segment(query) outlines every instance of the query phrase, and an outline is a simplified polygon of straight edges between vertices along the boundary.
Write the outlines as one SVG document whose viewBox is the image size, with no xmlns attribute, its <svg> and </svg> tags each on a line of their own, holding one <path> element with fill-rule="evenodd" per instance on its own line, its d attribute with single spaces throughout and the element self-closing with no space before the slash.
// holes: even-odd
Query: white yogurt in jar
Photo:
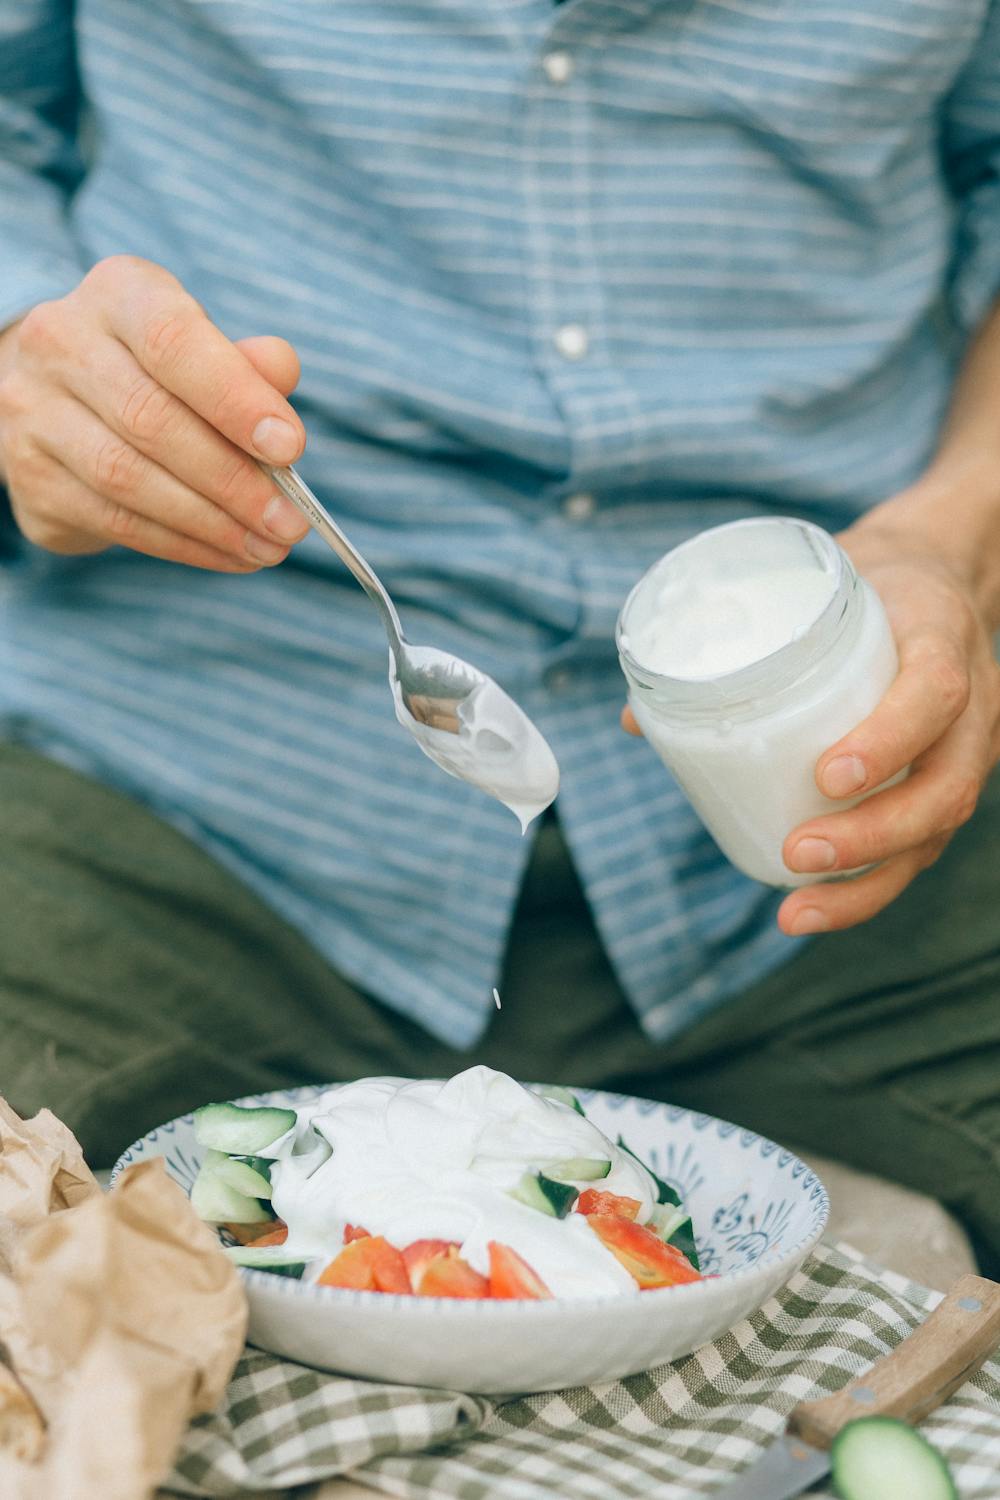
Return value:
<svg viewBox="0 0 1000 1500">
<path fill-rule="evenodd" d="M 803 633 L 814 622 L 830 600 L 835 587 L 832 576 L 809 564 L 771 568 L 754 575 L 732 576 L 726 568 L 711 565 L 704 573 L 697 568 L 679 569 L 680 576 L 667 578 L 657 591 L 656 609 L 629 637 L 629 650 L 644 667 L 661 675 L 685 679 L 712 678 L 734 672 L 776 652 Z"/>
<path fill-rule="evenodd" d="M 623 608 L 618 625 L 619 654 L 629 686 L 629 702 L 643 733 L 664 760 L 728 859 L 752 878 L 780 887 L 804 885 L 826 877 L 791 873 L 780 855 L 784 840 L 796 825 L 861 799 L 828 800 L 816 787 L 815 768 L 819 756 L 873 710 L 899 670 L 895 646 L 882 604 L 832 537 L 818 527 L 788 518 L 741 521 L 709 530 L 662 557 L 636 585 Z"/>
</svg>

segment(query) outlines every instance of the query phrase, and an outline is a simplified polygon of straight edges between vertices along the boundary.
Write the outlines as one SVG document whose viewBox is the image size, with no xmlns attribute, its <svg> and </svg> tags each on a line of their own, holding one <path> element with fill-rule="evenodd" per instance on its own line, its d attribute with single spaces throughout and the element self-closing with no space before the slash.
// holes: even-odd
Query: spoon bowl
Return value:
<svg viewBox="0 0 1000 1500">
<path fill-rule="evenodd" d="M 550 746 L 532 721 L 492 678 L 457 656 L 438 648 L 408 643 L 392 599 L 372 568 L 357 550 L 294 468 L 261 467 L 345 564 L 379 610 L 389 643 L 389 679 L 399 722 L 411 733 L 424 753 L 448 774 L 477 786 L 509 807 L 521 821 L 522 830 L 555 799 L 559 784 L 559 768 Z"/>
<path fill-rule="evenodd" d="M 390 682 L 398 681 L 400 700 L 409 717 L 417 723 L 452 734 L 462 732 L 458 708 L 486 678 L 482 672 L 460 658 L 438 648 L 422 646 L 414 647 L 403 637 L 400 642 L 404 648 L 399 657 L 390 651 Z"/>
</svg>

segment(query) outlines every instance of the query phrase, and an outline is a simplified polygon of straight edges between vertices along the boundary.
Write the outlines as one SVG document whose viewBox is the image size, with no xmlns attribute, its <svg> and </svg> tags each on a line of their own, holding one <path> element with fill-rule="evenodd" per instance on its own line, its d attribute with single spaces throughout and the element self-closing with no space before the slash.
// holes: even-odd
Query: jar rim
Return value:
<svg viewBox="0 0 1000 1500">
<path fill-rule="evenodd" d="M 793 516 L 748 517 L 699 532 L 663 555 L 642 574 L 628 594 L 616 621 L 615 639 L 623 670 L 637 686 L 668 696 L 671 708 L 699 712 L 709 707 L 737 712 L 741 705 L 756 705 L 810 674 L 818 650 L 830 649 L 841 633 L 858 577 L 851 561 L 832 535 L 812 522 Z M 833 581 L 829 599 L 801 633 L 770 652 L 730 672 L 703 677 L 679 677 L 649 669 L 636 659 L 629 648 L 625 623 L 631 606 L 657 570 L 682 555 L 710 544 L 722 534 L 750 528 L 767 528 L 792 526 L 803 534 Z"/>
</svg>

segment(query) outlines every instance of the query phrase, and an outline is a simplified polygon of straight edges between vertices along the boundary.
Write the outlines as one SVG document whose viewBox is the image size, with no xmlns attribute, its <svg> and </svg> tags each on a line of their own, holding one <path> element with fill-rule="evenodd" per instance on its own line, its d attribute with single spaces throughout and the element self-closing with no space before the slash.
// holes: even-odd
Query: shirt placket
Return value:
<svg viewBox="0 0 1000 1500">
<path fill-rule="evenodd" d="M 616 365 L 609 346 L 604 277 L 593 230 L 595 152 L 599 122 L 593 99 L 595 65 L 623 25 L 635 26 L 638 7 L 609 5 L 602 0 L 566 0 L 553 4 L 547 23 L 533 38 L 522 113 L 522 175 L 529 320 L 535 361 L 564 419 L 570 460 L 568 474 L 548 487 L 549 523 L 560 531 L 560 545 L 576 557 L 581 581 L 589 575 L 588 557 L 600 544 L 592 524 L 613 497 L 615 483 L 641 430 L 641 412 L 625 373 Z M 607 602 L 590 601 L 582 589 L 579 637 L 608 633 Z M 568 674 L 564 663 L 557 669 L 561 679 Z"/>
<path fill-rule="evenodd" d="M 634 396 L 609 354 L 602 274 L 592 231 L 592 180 L 596 122 L 591 100 L 593 64 L 623 21 L 623 9 L 597 0 L 564 0 L 553 4 L 551 21 L 536 41 L 525 92 L 522 126 L 522 155 L 526 258 L 532 338 L 536 361 L 565 419 L 571 454 L 571 473 L 559 501 L 569 520 L 589 520 L 599 502 L 593 486 L 615 463 L 615 441 L 600 433 L 603 418 L 625 427 L 630 413 L 637 418 Z M 626 15 L 634 25 L 635 13 L 630 6 Z"/>
</svg>

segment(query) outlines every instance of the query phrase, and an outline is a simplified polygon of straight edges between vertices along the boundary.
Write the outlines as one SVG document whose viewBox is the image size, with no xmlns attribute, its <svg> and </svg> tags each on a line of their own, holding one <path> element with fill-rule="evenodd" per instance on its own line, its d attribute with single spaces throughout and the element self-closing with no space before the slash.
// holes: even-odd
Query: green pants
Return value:
<svg viewBox="0 0 1000 1500">
<path fill-rule="evenodd" d="M 815 939 L 780 970 L 671 1043 L 657 1046 L 643 1036 L 607 963 L 555 820 L 540 832 L 512 930 L 501 990 L 503 1002 L 482 1042 L 468 1053 L 450 1049 L 337 975 L 307 942 L 184 837 L 129 800 L 21 748 L 0 746 L 0 1090 L 22 1114 L 47 1105 L 73 1126 L 94 1164 L 105 1164 L 144 1130 L 206 1101 L 281 1086 L 378 1074 L 441 1076 L 481 1061 L 524 1078 L 606 1086 L 692 1106 L 910 1185 L 943 1200 L 969 1228 L 984 1270 L 1000 1273 L 1000 780 L 995 776 L 977 813 L 938 863 L 877 919 L 853 931 Z"/>
</svg>

